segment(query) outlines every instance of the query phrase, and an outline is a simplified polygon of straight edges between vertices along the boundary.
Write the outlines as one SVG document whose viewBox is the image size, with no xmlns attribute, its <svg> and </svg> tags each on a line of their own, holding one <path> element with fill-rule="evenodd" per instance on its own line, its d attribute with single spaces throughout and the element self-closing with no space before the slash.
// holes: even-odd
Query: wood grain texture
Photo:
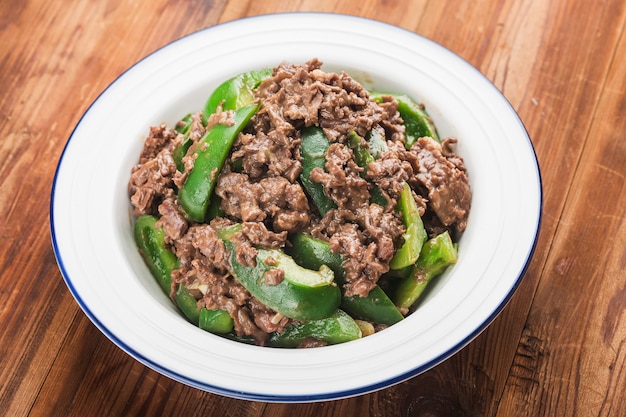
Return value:
<svg viewBox="0 0 626 417">
<path fill-rule="evenodd" d="M 8 0 L 0 3 L 0 225 L 0 412 L 12 416 L 134 416 L 153 415 L 282 417 L 287 416 L 626 416 L 626 301 L 626 35 L 626 1 L 513 0 L 441 1 L 361 0 L 240 1 L 230 0 L 117 0 L 53 2 Z M 541 166 L 545 200 L 541 231 L 536 251 L 518 291 L 492 325 L 450 359 L 417 377 L 378 392 L 342 400 L 308 404 L 270 404 L 231 399 L 178 384 L 137 362 L 112 343 L 89 321 L 69 293 L 55 262 L 49 231 L 49 197 L 57 161 L 74 126 L 93 100 L 126 69 L 151 52 L 180 37 L 206 27 L 244 17 L 288 11 L 313 11 L 359 15 L 393 24 L 429 38 L 454 51 L 477 68 L 499 88 L 519 114 L 530 135 Z"/>
</svg>

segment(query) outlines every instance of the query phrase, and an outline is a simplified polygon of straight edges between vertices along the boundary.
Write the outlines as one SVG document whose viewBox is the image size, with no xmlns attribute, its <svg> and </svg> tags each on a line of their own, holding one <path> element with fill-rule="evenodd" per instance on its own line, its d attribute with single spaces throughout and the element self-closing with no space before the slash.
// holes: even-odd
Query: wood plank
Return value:
<svg viewBox="0 0 626 417">
<path fill-rule="evenodd" d="M 559 225 L 532 308 L 501 403 L 498 415 L 507 416 L 514 412 L 537 416 L 626 415 L 626 403 L 622 400 L 626 388 L 626 315 L 623 310 L 626 303 L 626 169 L 626 144 L 624 140 L 626 99 L 626 39 L 623 35 L 624 23 L 624 9 L 616 16 L 621 20 L 620 45 L 612 57 L 611 67 L 597 109 L 593 111 L 592 124 L 585 132 L 587 138 Z"/>
</svg>

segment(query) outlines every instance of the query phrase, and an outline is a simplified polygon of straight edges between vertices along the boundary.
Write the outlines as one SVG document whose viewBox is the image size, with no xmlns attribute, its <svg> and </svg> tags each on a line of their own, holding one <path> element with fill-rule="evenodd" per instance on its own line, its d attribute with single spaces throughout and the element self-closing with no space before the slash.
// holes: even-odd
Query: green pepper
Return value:
<svg viewBox="0 0 626 417">
<path fill-rule="evenodd" d="M 340 254 L 332 253 L 328 243 L 304 233 L 297 233 L 292 236 L 289 252 L 296 262 L 306 268 L 317 269 L 326 264 L 334 272 L 337 283 L 342 287 L 345 282 L 345 271 L 343 267 L 343 259 Z M 357 295 L 348 297 L 342 295 L 341 305 L 343 309 L 357 317 L 380 324 L 393 324 L 403 319 L 403 315 L 380 287 L 376 285 L 365 298 Z"/>
<path fill-rule="evenodd" d="M 263 79 L 268 78 L 272 73 L 272 69 L 263 69 L 240 74 L 228 80 L 221 84 L 216 88 L 208 99 L 203 110 L 202 117 L 202 122 L 206 126 L 209 116 L 215 113 L 220 106 L 222 111 L 231 110 L 238 110 L 252 104 L 254 100 L 254 94 L 253 89 L 257 87 Z M 186 136 L 180 145 L 175 148 L 173 152 L 173 157 L 179 171 L 183 173 L 184 169 L 182 160 L 193 142 L 189 137 L 189 129 L 191 125 L 191 115 L 188 115 L 179 122 L 180 127 L 175 129 Z"/>
<path fill-rule="evenodd" d="M 192 122 L 192 115 L 193 114 L 189 113 L 186 115 L 176 124 L 175 129 L 178 133 L 184 134 L 188 132 L 191 126 Z"/>
<path fill-rule="evenodd" d="M 195 152 L 197 156 L 194 165 L 178 195 L 181 205 L 190 218 L 198 222 L 204 222 L 210 199 L 220 171 L 238 134 L 242 131 L 259 108 L 258 104 L 241 108 L 235 112 L 233 125 L 217 124 L 210 129 L 200 141 Z"/>
<path fill-rule="evenodd" d="M 403 222 L 406 228 L 404 235 L 404 243 L 396 252 L 391 260 L 389 265 L 391 269 L 402 269 L 415 263 L 418 258 L 423 245 L 427 238 L 427 234 L 416 203 L 409 185 L 405 182 L 398 201 L 398 208 L 402 215 Z"/>
<path fill-rule="evenodd" d="M 395 286 L 392 293 L 392 298 L 399 308 L 410 308 L 416 301 L 423 292 L 429 282 L 436 276 L 440 274 L 450 265 L 456 263 L 458 254 L 456 246 L 452 241 L 448 232 L 446 231 L 432 238 L 425 243 L 422 249 L 419 257 L 412 269 L 408 278 L 404 279 L 399 279 L 393 282 Z"/>
<path fill-rule="evenodd" d="M 296 323 L 285 328 L 282 333 L 273 333 L 270 338 L 268 345 L 275 347 L 296 347 L 309 338 L 313 338 L 331 344 L 338 344 L 358 339 L 362 337 L 361 330 L 352 317 L 341 310 L 337 310 L 334 314 L 329 317 L 323 319 L 300 322 Z"/>
<path fill-rule="evenodd" d="M 390 93 L 371 92 L 370 97 L 377 102 L 381 102 L 384 96 L 390 96 L 396 99 L 398 103 L 398 111 L 404 122 L 405 128 L 405 146 L 409 150 L 417 140 L 421 137 L 429 136 L 439 143 L 440 139 L 435 126 L 432 120 L 426 111 L 424 105 L 417 103 L 407 95 Z"/>
<path fill-rule="evenodd" d="M 208 223 L 217 217 L 223 217 L 225 213 L 221 206 L 221 198 L 217 194 L 213 194 L 210 199 L 209 206 L 208 206 L 205 218 L 205 222 Z"/>
<path fill-rule="evenodd" d="M 135 220 L 134 229 L 134 238 L 139 251 L 152 274 L 164 292 L 169 296 L 172 282 L 171 275 L 172 270 L 176 268 L 178 261 L 174 253 L 165 245 L 165 234 L 162 228 L 156 226 L 157 218 L 151 215 L 141 215 Z"/>
<path fill-rule="evenodd" d="M 365 177 L 369 163 L 374 162 L 375 159 L 369 151 L 367 147 L 368 146 L 363 144 L 366 143 L 364 139 L 354 131 L 353 131 L 348 134 L 348 138 L 351 148 L 353 152 L 355 161 L 359 167 L 363 168 L 363 170 L 360 176 Z"/>
<path fill-rule="evenodd" d="M 355 161 L 363 170 L 360 175 L 365 179 L 369 163 L 375 161 L 375 159 L 368 149 L 363 138 L 355 132 L 353 131 L 348 134 L 349 143 L 354 155 Z M 376 185 L 371 191 L 370 202 L 378 204 L 382 207 L 386 207 L 387 203 L 387 200 L 380 188 Z"/>
<path fill-rule="evenodd" d="M 198 326 L 202 329 L 211 333 L 224 334 L 232 331 L 234 326 L 233 320 L 229 313 L 221 309 L 213 310 L 202 308 L 199 313 L 199 321 Z"/>
<path fill-rule="evenodd" d="M 271 309 L 295 320 L 316 320 L 331 316 L 337 309 L 341 301 L 341 291 L 334 283 L 310 287 L 291 283 L 298 280 L 297 275 L 315 274 L 316 271 L 306 270 L 293 262 L 293 268 L 282 268 L 285 278 L 279 284 L 269 285 L 265 280 L 265 276 L 273 270 L 278 269 L 278 265 L 285 265 L 284 261 L 277 264 L 276 259 L 289 256 L 276 249 L 268 251 L 273 251 L 274 256 L 270 255 L 263 261 L 257 258 L 255 267 L 244 265 L 238 262 L 236 256 L 236 243 L 232 240 L 232 236 L 238 229 L 239 225 L 218 229 L 218 234 L 230 252 L 231 271 L 234 277 L 254 296 L 262 303 Z M 319 280 L 325 280 L 321 276 Z"/>
<path fill-rule="evenodd" d="M 206 102 L 203 112 L 203 120 L 206 125 L 209 116 L 215 113 L 220 106 L 222 111 L 229 110 L 237 110 L 253 103 L 254 99 L 254 89 L 265 79 L 271 76 L 273 71 L 270 67 L 266 69 L 256 70 L 240 74 L 220 84 L 213 92 Z"/>
<path fill-rule="evenodd" d="M 180 283 L 174 297 L 176 304 L 187 319 L 193 324 L 206 331 L 220 334 L 229 332 L 233 329 L 234 323 L 232 318 L 228 312 L 220 309 L 210 310 L 206 308 L 198 309 L 197 299 Z"/>
<path fill-rule="evenodd" d="M 326 154 L 330 144 L 328 139 L 321 128 L 312 126 L 302 130 L 301 135 L 301 143 L 302 171 L 300 176 L 300 180 L 305 190 L 322 216 L 332 209 L 337 208 L 336 204 L 326 195 L 322 184 L 311 181 L 310 176 L 311 171 L 315 168 L 325 169 Z"/>
<path fill-rule="evenodd" d="M 179 284 L 176 292 L 174 295 L 174 300 L 179 309 L 190 322 L 198 327 L 199 319 L 199 310 L 197 304 L 197 299 L 187 290 L 183 284 Z"/>
</svg>

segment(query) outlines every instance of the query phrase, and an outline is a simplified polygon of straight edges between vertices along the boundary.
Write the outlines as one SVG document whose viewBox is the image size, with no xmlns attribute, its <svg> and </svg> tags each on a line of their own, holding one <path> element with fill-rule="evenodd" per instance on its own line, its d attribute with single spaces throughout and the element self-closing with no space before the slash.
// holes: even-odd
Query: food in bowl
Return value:
<svg viewBox="0 0 626 417">
<path fill-rule="evenodd" d="M 471 191 L 463 159 L 454 152 L 455 138 L 440 139 L 436 127 L 423 107 L 404 94 L 371 92 L 345 73 L 323 72 L 321 61 L 314 59 L 302 65 L 283 63 L 272 69 L 260 69 L 235 76 L 217 87 L 207 101 L 204 110 L 186 116 L 174 126 L 151 126 L 137 165 L 133 167 L 128 186 L 134 217 L 134 236 L 139 250 L 157 281 L 189 321 L 205 330 L 242 342 L 274 347 L 314 347 L 346 342 L 377 332 L 402 320 L 413 311 L 428 282 L 456 261 L 458 235 L 465 230 L 471 205 Z"/>
</svg>

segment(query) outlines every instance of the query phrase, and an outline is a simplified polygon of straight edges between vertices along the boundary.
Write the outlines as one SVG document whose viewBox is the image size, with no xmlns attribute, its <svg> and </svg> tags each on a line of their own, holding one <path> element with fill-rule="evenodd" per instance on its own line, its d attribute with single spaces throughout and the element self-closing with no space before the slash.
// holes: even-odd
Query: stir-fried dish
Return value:
<svg viewBox="0 0 626 417">
<path fill-rule="evenodd" d="M 404 319 L 415 309 L 427 284 L 457 260 L 457 238 L 465 230 L 471 204 L 471 192 L 463 159 L 454 152 L 456 138 L 440 138 L 425 108 L 403 93 L 370 92 L 346 73 L 324 72 L 320 61 L 314 59 L 302 65 L 284 63 L 273 69 L 260 69 L 235 76 L 214 89 L 204 108 L 183 118 L 174 126 L 163 125 L 151 127 L 137 165 L 133 167 L 128 187 L 135 220 L 134 235 L 139 250 L 154 277 L 189 321 L 205 330 L 239 341 L 273 347 L 313 347 L 346 342 L 377 332 Z"/>
</svg>

